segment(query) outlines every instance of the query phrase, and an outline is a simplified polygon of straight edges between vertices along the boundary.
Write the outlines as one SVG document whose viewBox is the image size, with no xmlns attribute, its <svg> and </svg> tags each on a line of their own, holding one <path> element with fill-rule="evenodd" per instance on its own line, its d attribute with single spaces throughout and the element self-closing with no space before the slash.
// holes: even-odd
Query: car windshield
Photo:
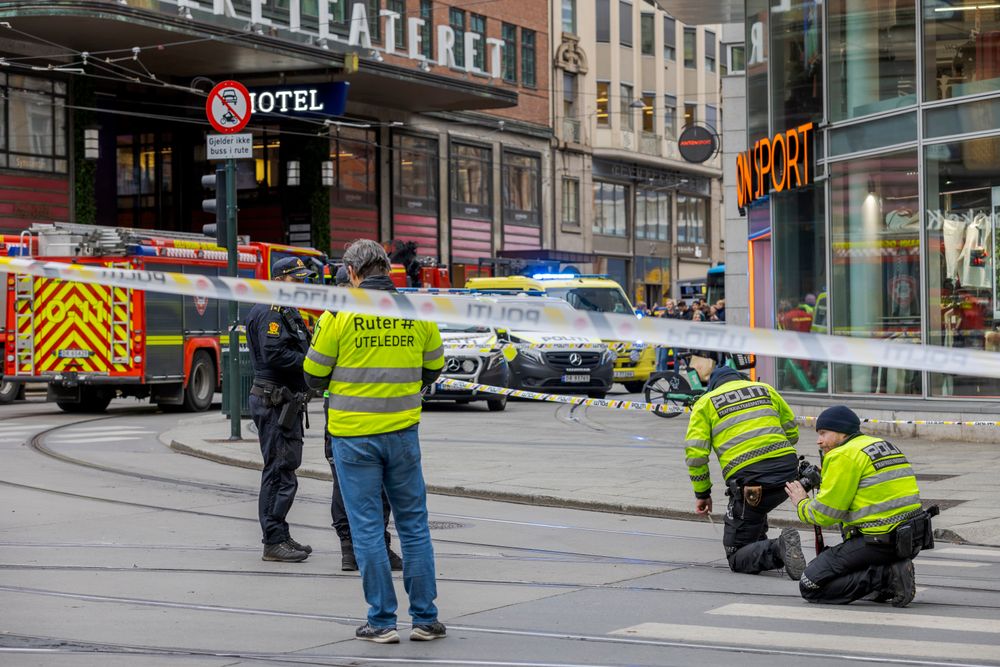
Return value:
<svg viewBox="0 0 1000 667">
<path fill-rule="evenodd" d="M 634 312 L 620 289 L 609 287 L 575 287 L 573 288 L 546 288 L 547 295 L 563 299 L 576 309 L 580 310 L 610 313 L 630 314 Z"/>
<path fill-rule="evenodd" d="M 490 327 L 472 326 L 468 326 L 459 324 L 443 323 L 438 323 L 438 328 L 441 333 L 459 333 L 482 334 L 487 334 L 491 332 Z"/>
</svg>

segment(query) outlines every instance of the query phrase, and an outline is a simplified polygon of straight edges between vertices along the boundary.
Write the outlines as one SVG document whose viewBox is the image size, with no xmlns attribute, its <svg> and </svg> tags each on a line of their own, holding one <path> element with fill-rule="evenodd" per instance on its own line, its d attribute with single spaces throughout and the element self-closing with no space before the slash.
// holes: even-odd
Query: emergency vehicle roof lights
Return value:
<svg viewBox="0 0 1000 667">
<path fill-rule="evenodd" d="M 154 247 L 136 244 L 130 244 L 126 246 L 126 254 L 131 255 L 153 257 L 158 255 L 158 250 Z"/>
<path fill-rule="evenodd" d="M 568 273 L 564 274 L 534 274 L 531 279 L 540 280 L 563 280 L 586 279 L 608 279 L 611 277 L 607 274 L 585 274 Z"/>
</svg>

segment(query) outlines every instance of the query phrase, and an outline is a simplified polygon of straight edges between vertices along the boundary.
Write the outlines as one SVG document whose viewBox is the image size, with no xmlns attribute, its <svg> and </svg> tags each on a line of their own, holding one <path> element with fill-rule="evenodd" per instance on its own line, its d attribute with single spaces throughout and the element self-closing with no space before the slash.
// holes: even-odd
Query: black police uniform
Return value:
<svg viewBox="0 0 1000 667">
<path fill-rule="evenodd" d="M 264 463 L 259 499 L 259 517 L 265 546 L 279 544 L 290 539 L 288 524 L 285 519 L 297 493 L 297 478 L 295 472 L 301 463 L 303 447 L 303 426 L 300 414 L 289 427 L 280 426 L 279 419 L 283 406 L 278 404 L 283 388 L 293 393 L 309 392 L 303 374 L 303 362 L 309 346 L 308 331 L 299 312 L 293 308 L 256 304 L 246 317 L 247 338 L 254 372 L 254 380 L 249 401 L 251 415 L 257 428 Z"/>
</svg>

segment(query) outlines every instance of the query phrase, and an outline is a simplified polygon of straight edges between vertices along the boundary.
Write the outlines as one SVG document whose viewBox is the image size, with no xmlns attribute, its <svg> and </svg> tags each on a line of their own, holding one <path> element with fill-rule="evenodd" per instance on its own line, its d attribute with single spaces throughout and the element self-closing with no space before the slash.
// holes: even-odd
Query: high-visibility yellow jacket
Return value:
<svg viewBox="0 0 1000 667">
<path fill-rule="evenodd" d="M 714 450 L 722 468 L 723 477 L 727 480 L 740 470 L 756 462 L 795 453 L 794 445 L 798 440 L 798 430 L 791 409 L 778 392 L 765 383 L 741 380 L 728 382 L 701 397 L 694 405 L 686 435 L 685 454 L 690 477 L 696 496 L 707 497 L 712 485 L 708 466 L 710 450 Z"/>
<path fill-rule="evenodd" d="M 842 524 L 844 530 L 855 529 L 867 534 L 884 534 L 892 531 L 902 522 L 911 519 L 921 508 L 919 492 L 913 469 L 901 451 L 890 443 L 875 437 L 859 434 L 827 453 L 822 464 L 822 482 L 816 498 L 802 500 L 796 508 L 800 521 L 821 526 Z"/>
<path fill-rule="evenodd" d="M 328 426 L 330 435 L 349 437 L 387 433 L 407 428 L 419 422 L 421 410 L 421 382 L 423 370 L 441 370 L 444 364 L 444 353 L 441 336 L 435 323 L 423 321 L 362 315 L 347 312 L 329 313 L 323 314 L 318 321 L 304 364 L 304 372 L 316 378 L 329 378 Z"/>
</svg>

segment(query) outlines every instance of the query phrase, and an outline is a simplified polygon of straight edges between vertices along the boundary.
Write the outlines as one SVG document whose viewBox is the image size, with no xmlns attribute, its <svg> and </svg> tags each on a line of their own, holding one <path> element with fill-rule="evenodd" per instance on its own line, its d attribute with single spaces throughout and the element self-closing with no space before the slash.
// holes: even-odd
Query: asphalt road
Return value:
<svg viewBox="0 0 1000 667">
<path fill-rule="evenodd" d="M 440 642 L 399 644 L 381 647 L 351 639 L 365 612 L 358 575 L 339 571 L 339 546 L 328 520 L 329 483 L 304 478 L 291 517 L 295 538 L 316 548 L 305 564 L 261 562 L 256 507 L 258 473 L 177 454 L 156 437 L 179 419 L 130 401 L 116 401 L 106 417 L 64 415 L 56 407 L 34 401 L 0 408 L 0 611 L 0 663 L 7 665 L 525 665 L 841 665 L 849 663 L 1000 665 L 1000 548 L 943 546 L 918 558 L 918 598 L 903 611 L 871 603 L 832 608 L 808 605 L 799 598 L 796 584 L 774 573 L 754 577 L 730 573 L 722 557 L 720 527 L 701 523 L 434 496 L 429 501 L 439 577 L 439 606 L 450 635 Z M 475 435 L 509 440 L 521 437 L 525 417 L 510 421 L 507 432 Z M 603 431 L 579 427 L 577 439 L 599 445 Z M 430 410 L 424 421 L 447 420 L 449 407 Z M 401 611 L 405 612 L 405 595 L 398 577 Z"/>
</svg>

